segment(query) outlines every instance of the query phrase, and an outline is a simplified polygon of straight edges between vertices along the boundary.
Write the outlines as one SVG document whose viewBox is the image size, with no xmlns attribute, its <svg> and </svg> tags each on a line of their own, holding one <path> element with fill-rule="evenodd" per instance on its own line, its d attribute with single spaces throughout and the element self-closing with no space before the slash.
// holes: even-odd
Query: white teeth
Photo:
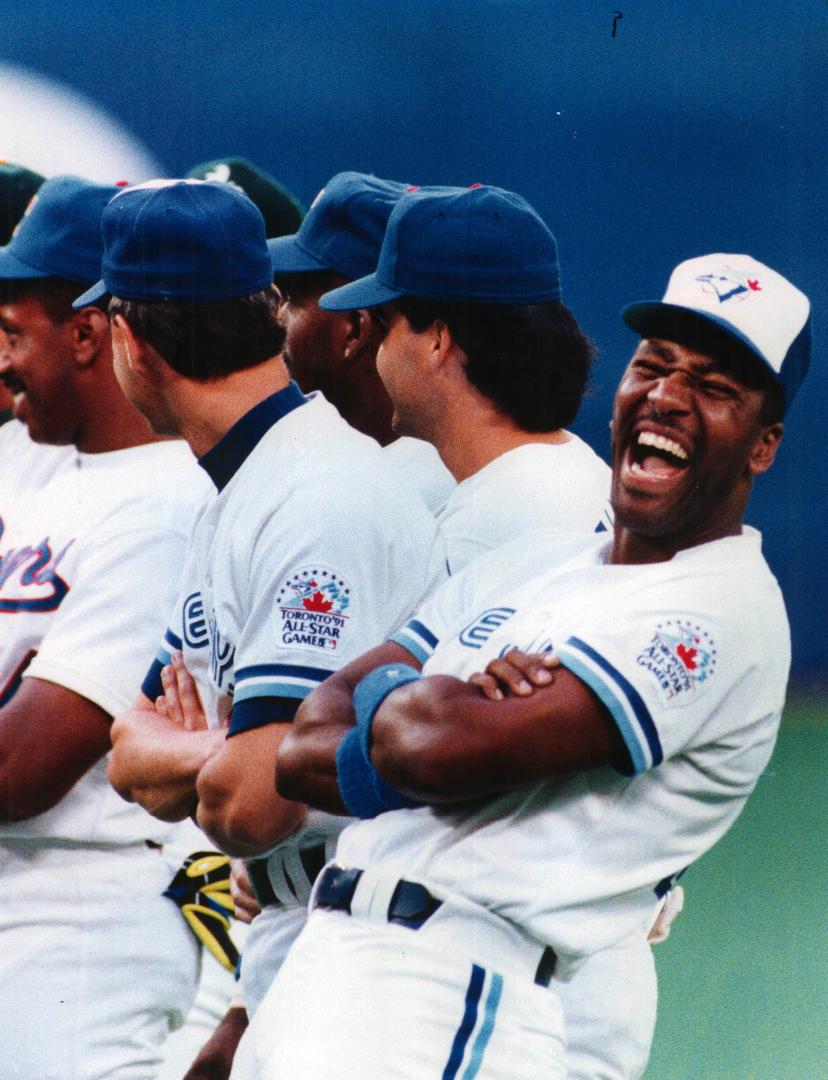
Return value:
<svg viewBox="0 0 828 1080">
<path fill-rule="evenodd" d="M 650 446 L 673 455 L 683 461 L 689 460 L 689 456 L 683 448 L 673 441 L 663 436 L 647 431 L 641 431 L 638 436 L 638 441 L 639 445 Z"/>
</svg>

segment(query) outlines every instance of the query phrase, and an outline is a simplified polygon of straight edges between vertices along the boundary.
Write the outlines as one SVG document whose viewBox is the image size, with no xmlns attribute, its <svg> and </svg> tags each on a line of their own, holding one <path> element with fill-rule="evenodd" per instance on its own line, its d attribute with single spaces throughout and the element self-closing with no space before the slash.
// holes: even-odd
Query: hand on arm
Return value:
<svg viewBox="0 0 828 1080">
<path fill-rule="evenodd" d="M 619 732 L 603 705 L 588 687 L 565 668 L 548 668 L 548 662 L 511 653 L 507 662 L 493 661 L 482 675 L 467 683 L 449 676 L 430 676 L 392 692 L 377 711 L 372 730 L 372 762 L 387 783 L 408 795 L 433 803 L 450 802 L 491 795 L 560 775 L 606 765 L 624 766 L 626 753 Z M 530 692 L 511 688 L 531 683 Z M 544 671 L 552 677 L 546 682 Z"/>
<path fill-rule="evenodd" d="M 389 663 L 401 663 L 420 666 L 407 650 L 392 642 L 386 642 L 353 661 L 325 680 L 301 705 L 279 748 L 276 780 L 279 792 L 287 798 L 300 799 L 308 804 L 333 813 L 347 813 L 340 796 L 336 772 L 336 752 L 344 735 L 353 728 L 355 721 L 352 700 L 354 689 L 363 677 L 376 668 Z"/>
<path fill-rule="evenodd" d="M 197 806 L 196 780 L 203 765 L 225 743 L 225 729 L 208 730 L 195 685 L 180 657 L 176 656 L 171 667 L 165 668 L 161 676 L 166 694 L 154 703 L 141 693 L 133 706 L 114 721 L 111 732 L 113 749 L 109 767 L 109 779 L 116 791 L 128 801 L 137 802 L 153 815 L 165 821 L 178 821 L 194 814 Z"/>
<path fill-rule="evenodd" d="M 51 809 L 67 794 L 74 785 L 108 750 L 111 717 L 102 709 L 77 693 L 57 684 L 33 677 L 23 679 L 17 692 L 0 711 L 0 821 L 22 821 Z"/>
</svg>

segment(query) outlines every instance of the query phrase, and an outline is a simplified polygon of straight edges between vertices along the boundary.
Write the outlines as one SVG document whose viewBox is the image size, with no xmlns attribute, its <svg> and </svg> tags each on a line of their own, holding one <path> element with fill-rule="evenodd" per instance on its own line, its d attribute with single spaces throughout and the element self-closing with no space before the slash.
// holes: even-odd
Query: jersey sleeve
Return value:
<svg viewBox="0 0 828 1080">
<path fill-rule="evenodd" d="M 629 773 L 648 771 L 692 746 L 719 741 L 723 732 L 736 730 L 742 722 L 739 712 L 759 716 L 771 713 L 782 704 L 774 699 L 775 688 L 785 685 L 789 654 L 784 608 L 764 626 L 757 622 L 750 604 L 733 594 L 731 607 L 724 596 L 701 603 L 687 589 L 678 591 L 672 601 L 660 591 L 650 590 L 636 599 L 629 596 L 623 609 L 610 605 L 604 611 L 587 611 L 575 631 L 555 646 L 563 665 L 590 687 L 606 708 L 622 736 L 629 758 Z M 752 687 L 744 705 L 738 704 L 746 686 Z M 758 703 L 765 695 L 768 705 L 763 709 Z"/>
<path fill-rule="evenodd" d="M 80 562 L 76 576 L 26 674 L 57 683 L 89 699 L 113 716 L 129 705 L 141 678 L 177 589 L 185 557 L 186 541 L 180 533 L 148 527 L 144 529 L 120 530 L 99 537 Z"/>
<path fill-rule="evenodd" d="M 397 536 L 389 535 L 388 525 L 374 504 L 349 504 L 346 512 L 331 513 L 332 496 L 323 483 L 317 491 L 307 494 L 300 516 L 283 507 L 268 520 L 256 543 L 243 601 L 246 616 L 235 654 L 231 733 L 289 717 L 289 701 L 297 704 L 336 670 L 386 639 L 390 630 L 417 604 L 426 586 L 431 552 L 424 543 L 410 544 L 400 526 Z"/>
</svg>

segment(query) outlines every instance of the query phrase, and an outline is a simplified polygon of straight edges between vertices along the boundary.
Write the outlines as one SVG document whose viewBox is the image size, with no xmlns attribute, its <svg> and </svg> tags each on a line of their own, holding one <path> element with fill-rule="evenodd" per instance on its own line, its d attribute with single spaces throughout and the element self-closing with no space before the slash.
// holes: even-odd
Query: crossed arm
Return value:
<svg viewBox="0 0 828 1080">
<path fill-rule="evenodd" d="M 267 851 L 296 828 L 304 818 L 305 807 L 282 798 L 272 785 L 277 751 L 288 725 L 275 723 L 227 738 L 226 728 L 208 729 L 194 680 L 187 671 L 179 654 L 162 673 L 165 696 L 154 703 L 141 694 L 133 707 L 115 721 L 112 728 L 113 750 L 109 770 L 110 781 L 123 798 L 138 802 L 153 815 L 169 822 L 192 816 L 222 850 L 232 855 L 248 857 Z"/>
<path fill-rule="evenodd" d="M 16 822 L 25 820 L 52 809 L 108 750 L 111 718 L 104 710 L 79 694 L 55 683 L 33 677 L 23 679 L 16 693 L 0 711 L 0 822 Z"/>
<path fill-rule="evenodd" d="M 548 659 L 512 652 L 466 682 L 450 676 L 431 676 L 393 690 L 376 712 L 372 728 L 371 761 L 384 780 L 400 792 L 429 803 L 449 803 L 495 794 L 547 778 L 609 764 L 623 768 L 627 758 L 622 739 L 606 709 L 590 689 L 573 674 Z M 325 809 L 343 813 L 336 777 L 335 749 L 355 721 L 352 700 L 357 683 L 372 669 L 391 662 L 419 666 L 403 647 L 387 642 L 331 676 L 302 704 L 277 756 L 279 792 Z"/>
</svg>

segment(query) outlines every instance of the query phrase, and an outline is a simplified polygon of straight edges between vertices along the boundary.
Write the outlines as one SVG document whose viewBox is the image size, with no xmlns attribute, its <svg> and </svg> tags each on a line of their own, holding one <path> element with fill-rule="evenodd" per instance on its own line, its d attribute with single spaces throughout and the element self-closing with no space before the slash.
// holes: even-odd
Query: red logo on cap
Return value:
<svg viewBox="0 0 828 1080">
<path fill-rule="evenodd" d="M 747 284 L 750 290 L 755 291 L 762 291 L 758 279 L 747 279 Z"/>
</svg>

